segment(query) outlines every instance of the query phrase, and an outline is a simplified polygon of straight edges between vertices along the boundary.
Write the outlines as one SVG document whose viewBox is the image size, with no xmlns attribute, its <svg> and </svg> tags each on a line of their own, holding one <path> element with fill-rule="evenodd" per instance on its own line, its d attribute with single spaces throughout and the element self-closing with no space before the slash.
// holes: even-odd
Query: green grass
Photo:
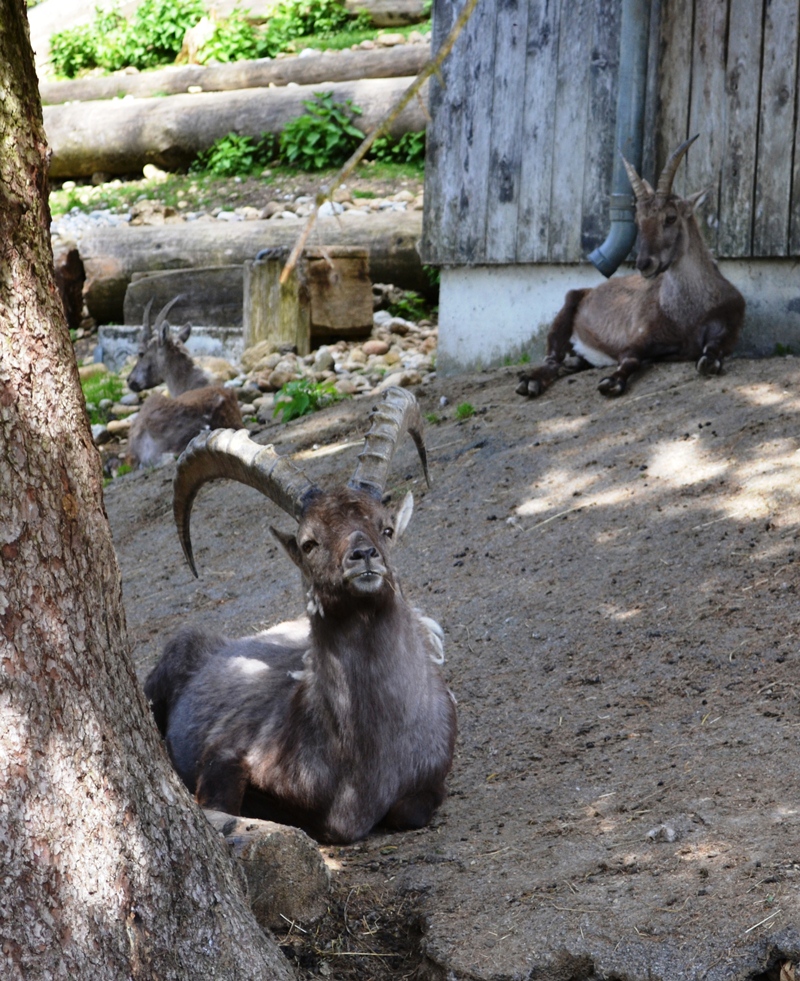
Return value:
<svg viewBox="0 0 800 981">
<path fill-rule="evenodd" d="M 122 394 L 123 388 L 122 379 L 113 374 L 101 374 L 82 380 L 81 384 L 91 424 L 102 424 L 108 421 L 108 412 L 99 408 L 99 403 L 107 398 L 113 402 L 118 401 Z"/>
<path fill-rule="evenodd" d="M 456 409 L 456 417 L 459 421 L 463 421 L 472 417 L 476 413 L 474 408 L 469 402 L 465 402 L 458 405 Z"/>
</svg>

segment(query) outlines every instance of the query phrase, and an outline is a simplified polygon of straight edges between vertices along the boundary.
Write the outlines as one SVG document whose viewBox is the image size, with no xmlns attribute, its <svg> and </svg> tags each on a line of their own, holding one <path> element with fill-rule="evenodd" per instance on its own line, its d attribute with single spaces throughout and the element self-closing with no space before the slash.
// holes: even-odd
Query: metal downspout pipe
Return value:
<svg viewBox="0 0 800 981">
<path fill-rule="evenodd" d="M 606 240 L 587 257 L 604 276 L 610 277 L 627 256 L 634 244 L 637 233 L 634 214 L 634 198 L 622 159 L 623 155 L 641 174 L 642 164 L 651 0 L 621 0 L 620 53 L 614 156 L 610 202 L 611 226 Z"/>
</svg>

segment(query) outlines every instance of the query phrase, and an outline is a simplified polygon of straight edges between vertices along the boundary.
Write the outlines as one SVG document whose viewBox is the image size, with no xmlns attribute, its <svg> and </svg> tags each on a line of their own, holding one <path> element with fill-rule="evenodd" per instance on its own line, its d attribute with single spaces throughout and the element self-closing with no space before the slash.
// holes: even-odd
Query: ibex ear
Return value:
<svg viewBox="0 0 800 981">
<path fill-rule="evenodd" d="M 412 516 L 414 503 L 413 498 L 413 493 L 407 493 L 398 510 L 395 520 L 395 528 L 394 539 L 398 540 L 408 525 Z"/>
<path fill-rule="evenodd" d="M 159 343 L 163 345 L 166 344 L 169 339 L 170 335 L 170 327 L 169 323 L 165 320 L 160 326 L 158 335 L 159 339 Z"/>
<path fill-rule="evenodd" d="M 710 185 L 691 195 L 685 199 L 690 204 L 690 210 L 692 213 L 701 207 L 705 202 L 714 186 Z"/>
<path fill-rule="evenodd" d="M 182 327 L 178 334 L 178 339 L 181 343 L 185 343 L 188 339 L 191 333 L 192 329 L 192 323 L 188 323 Z"/>
<path fill-rule="evenodd" d="M 273 526 L 268 526 L 272 535 L 283 548 L 289 557 L 298 567 L 302 567 L 301 562 L 300 551 L 294 534 L 280 531 Z"/>
</svg>

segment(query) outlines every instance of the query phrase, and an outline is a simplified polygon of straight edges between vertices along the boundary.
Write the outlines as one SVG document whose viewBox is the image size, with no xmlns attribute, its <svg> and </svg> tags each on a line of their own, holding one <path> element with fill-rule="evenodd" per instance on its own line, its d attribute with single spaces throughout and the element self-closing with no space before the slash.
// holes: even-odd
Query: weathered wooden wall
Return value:
<svg viewBox="0 0 800 981">
<path fill-rule="evenodd" d="M 613 153 L 619 47 L 620 0 L 481 0 L 431 93 L 433 121 L 429 128 L 426 205 L 423 255 L 425 261 L 441 265 L 578 261 L 605 239 Z M 713 187 L 706 207 L 708 244 L 722 257 L 800 255 L 800 130 L 798 123 L 798 34 L 800 30 L 800 0 L 653 0 L 644 174 L 651 177 L 674 146 L 693 133 L 701 135 L 678 174 L 676 191 Z M 463 0 L 435 0 L 435 46 L 442 40 L 463 5 Z"/>
</svg>

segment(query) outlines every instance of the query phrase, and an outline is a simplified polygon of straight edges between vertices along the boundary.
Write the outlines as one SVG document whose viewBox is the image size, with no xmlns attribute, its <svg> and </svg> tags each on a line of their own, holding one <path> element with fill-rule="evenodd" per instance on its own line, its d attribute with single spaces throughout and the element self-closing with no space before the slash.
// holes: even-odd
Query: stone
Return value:
<svg viewBox="0 0 800 981">
<path fill-rule="evenodd" d="M 404 387 L 410 387 L 421 384 L 423 379 L 421 373 L 412 369 L 392 373 L 384 378 L 377 388 L 382 391 L 393 386 Z"/>
<path fill-rule="evenodd" d="M 375 39 L 376 44 L 381 47 L 391 47 L 407 43 L 406 42 L 406 36 L 400 33 L 387 33 L 377 35 Z"/>
<path fill-rule="evenodd" d="M 133 421 L 133 415 L 123 418 L 113 419 L 108 422 L 106 428 L 108 433 L 114 437 L 120 437 L 127 436 Z"/>
<path fill-rule="evenodd" d="M 242 355 L 240 361 L 242 367 L 245 372 L 256 370 L 257 365 L 269 356 L 276 352 L 274 343 L 265 340 L 260 342 L 245 350 Z"/>
<path fill-rule="evenodd" d="M 312 369 L 314 373 L 319 373 L 328 371 L 334 366 L 334 358 L 328 346 L 324 345 L 318 349 L 312 363 Z"/>
<path fill-rule="evenodd" d="M 222 384 L 235 378 L 240 373 L 226 358 L 210 356 L 197 356 L 194 360 L 205 372 L 211 376 L 212 380 L 215 384 Z"/>
<path fill-rule="evenodd" d="M 365 342 L 362 346 L 363 352 L 368 356 L 384 356 L 389 350 L 389 345 L 386 341 L 374 339 L 372 339 Z"/>
</svg>

